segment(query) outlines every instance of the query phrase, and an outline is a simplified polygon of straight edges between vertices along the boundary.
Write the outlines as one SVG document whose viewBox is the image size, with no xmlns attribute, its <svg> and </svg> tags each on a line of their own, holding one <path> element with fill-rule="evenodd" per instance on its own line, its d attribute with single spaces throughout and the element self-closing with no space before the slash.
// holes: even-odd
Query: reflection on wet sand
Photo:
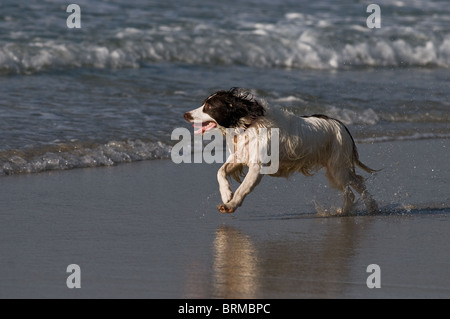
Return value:
<svg viewBox="0 0 450 319">
<path fill-rule="evenodd" d="M 255 247 L 250 238 L 232 227 L 228 226 L 221 226 L 217 228 L 216 235 L 213 245 L 214 249 L 214 256 L 213 269 L 214 273 L 213 284 L 214 297 L 223 298 L 256 298 L 259 290 L 260 272 L 258 258 Z"/>
<path fill-rule="evenodd" d="M 218 226 L 213 244 L 214 250 L 212 268 L 212 297 L 219 298 L 264 298 L 273 297 L 280 298 L 321 297 L 330 298 L 340 295 L 346 287 L 355 283 L 350 283 L 348 277 L 353 256 L 357 253 L 357 247 L 367 223 L 370 218 L 366 218 L 357 222 L 355 218 L 335 218 L 328 219 L 324 222 L 311 223 L 312 228 L 318 228 L 307 233 L 289 234 L 276 240 L 252 238 L 239 230 L 230 226 Z M 314 237 L 308 236 L 315 233 Z"/>
</svg>

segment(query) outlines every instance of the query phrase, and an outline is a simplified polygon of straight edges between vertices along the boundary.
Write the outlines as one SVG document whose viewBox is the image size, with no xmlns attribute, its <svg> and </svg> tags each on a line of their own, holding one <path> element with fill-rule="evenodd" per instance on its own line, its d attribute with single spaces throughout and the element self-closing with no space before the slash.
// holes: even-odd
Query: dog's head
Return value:
<svg viewBox="0 0 450 319">
<path fill-rule="evenodd" d="M 238 88 L 233 88 L 228 91 L 219 91 L 211 95 L 203 101 L 202 106 L 184 114 L 185 120 L 193 123 L 196 129 L 195 134 L 202 134 L 212 129 L 219 128 L 224 133 L 226 128 L 239 128 L 246 129 L 259 117 L 264 116 L 265 110 L 263 106 L 257 101 L 253 97 L 248 91 Z"/>
</svg>

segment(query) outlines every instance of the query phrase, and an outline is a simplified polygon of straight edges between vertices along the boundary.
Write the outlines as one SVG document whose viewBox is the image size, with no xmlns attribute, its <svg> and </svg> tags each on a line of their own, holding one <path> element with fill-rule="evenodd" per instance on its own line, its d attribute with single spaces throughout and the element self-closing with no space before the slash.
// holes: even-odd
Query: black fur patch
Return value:
<svg viewBox="0 0 450 319">
<path fill-rule="evenodd" d="M 265 115 L 265 109 L 249 92 L 238 88 L 233 88 L 228 91 L 218 91 L 210 96 L 203 102 L 204 106 L 203 111 L 212 117 L 221 126 L 227 128 L 234 128 L 239 126 L 239 120 L 245 117 L 252 120 Z"/>
<path fill-rule="evenodd" d="M 301 116 L 301 117 L 305 118 L 314 117 L 328 120 L 332 119 L 330 120 L 336 120 L 332 118 L 331 118 L 326 115 L 322 114 L 312 114 L 314 115 L 306 116 Z"/>
</svg>

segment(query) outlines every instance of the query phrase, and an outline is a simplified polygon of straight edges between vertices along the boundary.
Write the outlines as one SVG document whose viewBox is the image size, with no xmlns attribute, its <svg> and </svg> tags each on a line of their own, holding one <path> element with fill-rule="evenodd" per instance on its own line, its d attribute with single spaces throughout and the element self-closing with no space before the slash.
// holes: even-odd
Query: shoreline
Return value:
<svg viewBox="0 0 450 319">
<path fill-rule="evenodd" d="M 356 216 L 325 218 L 317 215 L 315 204 L 331 209 L 342 204 L 339 195 L 328 187 L 322 171 L 312 178 L 297 174 L 289 180 L 266 176 L 233 215 L 220 214 L 215 207 L 220 200 L 216 176 L 220 164 L 174 164 L 169 160 L 146 161 L 92 169 L 79 169 L 2 177 L 0 241 L 0 298 L 446 298 L 450 297 L 450 286 L 448 244 L 450 237 L 447 231 L 450 221 L 450 206 L 448 160 L 450 140 L 428 140 L 358 145 L 361 160 L 368 166 L 384 169 L 375 176 L 364 175 L 371 193 L 380 205 L 382 213 L 368 217 L 364 212 L 362 204 L 358 203 Z M 77 263 L 81 269 L 81 289 L 68 289 L 66 267 Z M 381 269 L 381 289 L 368 289 L 366 267 L 377 263 Z"/>
</svg>

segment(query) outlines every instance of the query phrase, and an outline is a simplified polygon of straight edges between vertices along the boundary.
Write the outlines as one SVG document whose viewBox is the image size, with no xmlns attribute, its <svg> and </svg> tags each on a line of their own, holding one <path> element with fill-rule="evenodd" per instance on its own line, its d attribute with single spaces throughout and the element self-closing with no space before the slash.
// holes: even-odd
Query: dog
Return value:
<svg viewBox="0 0 450 319">
<path fill-rule="evenodd" d="M 257 149 L 262 143 L 267 144 L 273 135 L 268 130 L 263 139 L 259 133 L 264 129 L 278 128 L 279 149 L 278 168 L 276 172 L 268 175 L 278 177 L 288 177 L 297 172 L 310 176 L 323 167 L 327 170 L 325 175 L 331 187 L 338 189 L 343 194 L 344 200 L 342 208 L 337 212 L 342 215 L 347 215 L 353 212 L 355 197 L 351 187 L 359 193 L 369 213 L 375 213 L 379 210 L 377 204 L 368 191 L 363 177 L 356 174 L 356 166 L 371 174 L 377 172 L 361 162 L 358 153 L 354 140 L 346 126 L 339 120 L 320 114 L 316 114 L 308 116 L 297 116 L 283 110 L 270 108 L 264 103 L 255 99 L 253 95 L 247 90 L 239 88 L 233 88 L 227 91 L 223 90 L 216 92 L 205 99 L 200 107 L 184 114 L 184 119 L 189 122 L 193 122 L 196 129 L 195 134 L 203 134 L 214 129 L 220 129 L 225 136 L 230 129 L 235 131 L 234 139 L 227 143 L 231 153 L 217 174 L 222 203 L 217 206 L 218 210 L 223 213 L 232 213 L 241 206 L 245 198 L 260 182 L 264 174 L 261 174 L 262 162 L 248 155 L 252 153 L 257 153 Z M 233 195 L 230 185 L 230 176 L 241 183 Z M 243 175 L 244 166 L 248 166 L 248 171 L 242 183 L 240 179 Z"/>
</svg>

